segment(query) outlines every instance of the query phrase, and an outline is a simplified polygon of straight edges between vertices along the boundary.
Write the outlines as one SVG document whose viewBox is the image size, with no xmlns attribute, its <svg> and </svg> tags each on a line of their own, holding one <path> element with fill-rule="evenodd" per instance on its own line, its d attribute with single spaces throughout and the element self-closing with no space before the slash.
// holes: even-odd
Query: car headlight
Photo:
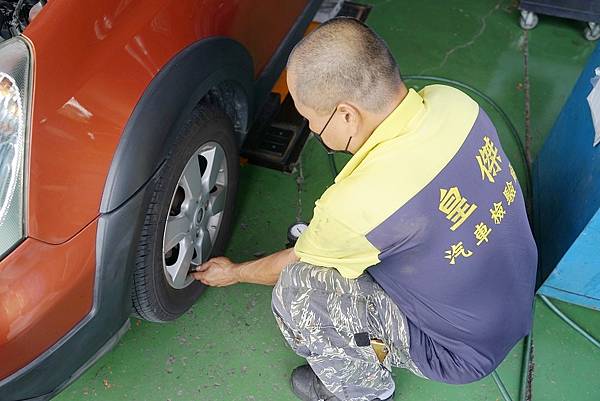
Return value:
<svg viewBox="0 0 600 401">
<path fill-rule="evenodd" d="M 25 237 L 24 210 L 24 172 L 27 137 L 28 113 L 31 94 L 31 57 L 28 43 L 22 37 L 17 37 L 0 43 L 0 259 Z"/>
</svg>

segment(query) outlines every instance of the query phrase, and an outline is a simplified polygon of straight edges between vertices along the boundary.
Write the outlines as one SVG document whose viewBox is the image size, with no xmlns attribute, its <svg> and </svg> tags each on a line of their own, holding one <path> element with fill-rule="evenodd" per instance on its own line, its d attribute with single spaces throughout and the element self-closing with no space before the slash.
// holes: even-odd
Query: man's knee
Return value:
<svg viewBox="0 0 600 401">
<path fill-rule="evenodd" d="M 291 288 L 300 292 L 304 292 L 312 290 L 320 290 L 326 292 L 335 291 L 345 279 L 339 273 L 336 269 L 332 268 L 319 266 L 304 262 L 296 262 L 288 265 L 282 270 L 277 286 L 284 288 Z"/>
<path fill-rule="evenodd" d="M 284 320 L 289 322 L 291 319 L 289 308 L 289 289 L 297 276 L 298 266 L 301 263 L 292 263 L 283 268 L 278 280 L 273 289 L 272 294 L 272 309 L 274 314 Z"/>
<path fill-rule="evenodd" d="M 310 264 L 303 262 L 300 261 L 291 263 L 284 267 L 280 275 L 280 277 L 276 286 L 285 287 L 304 287 L 305 285 L 306 279 L 309 275 L 309 271 L 317 267 Z"/>
<path fill-rule="evenodd" d="M 315 304 L 319 304 L 318 311 L 326 310 L 325 305 L 320 305 L 325 302 L 327 297 L 322 295 L 324 288 L 320 288 L 321 284 L 315 283 L 315 272 L 327 268 L 323 268 L 302 262 L 296 262 L 290 264 L 283 269 L 279 279 L 273 289 L 272 296 L 272 310 L 275 315 L 291 327 L 297 329 L 302 325 L 303 319 L 301 319 L 302 311 L 306 311 L 315 307 Z"/>
<path fill-rule="evenodd" d="M 285 313 L 284 311 L 288 311 L 292 301 L 291 297 L 299 294 L 299 290 L 306 287 L 304 277 L 306 277 L 306 269 L 312 266 L 302 262 L 294 262 L 284 267 L 277 282 L 273 288 L 272 297 L 272 307 L 274 312 Z"/>
</svg>

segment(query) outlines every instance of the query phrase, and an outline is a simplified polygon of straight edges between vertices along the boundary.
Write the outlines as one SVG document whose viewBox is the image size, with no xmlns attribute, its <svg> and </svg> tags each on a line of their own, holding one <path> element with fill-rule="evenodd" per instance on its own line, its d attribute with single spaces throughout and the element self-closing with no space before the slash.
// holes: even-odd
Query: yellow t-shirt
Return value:
<svg viewBox="0 0 600 401">
<path fill-rule="evenodd" d="M 345 277 L 356 278 L 367 268 L 378 263 L 380 251 L 366 239 L 366 235 L 402 206 L 433 179 L 455 155 L 467 136 L 478 114 L 478 104 L 461 92 L 448 86 L 432 85 L 425 88 L 419 93 L 412 89 L 398 106 L 377 128 L 337 176 L 334 185 L 328 188 L 315 205 L 314 214 L 309 227 L 298 240 L 294 250 L 301 261 L 321 266 L 336 268 Z M 399 180 L 403 181 L 400 185 L 392 185 Z"/>
</svg>

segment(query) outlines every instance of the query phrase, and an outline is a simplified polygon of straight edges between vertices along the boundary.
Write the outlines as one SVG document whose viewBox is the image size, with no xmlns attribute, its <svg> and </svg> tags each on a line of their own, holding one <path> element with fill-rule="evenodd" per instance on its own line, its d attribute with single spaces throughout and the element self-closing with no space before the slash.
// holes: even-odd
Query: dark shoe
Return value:
<svg viewBox="0 0 600 401">
<path fill-rule="evenodd" d="M 338 398 L 326 388 L 308 364 L 296 368 L 292 373 L 291 378 L 291 386 L 294 393 L 303 401 L 342 401 Z M 393 395 L 385 400 L 381 400 L 378 398 L 374 399 L 373 401 L 393 401 Z"/>
<path fill-rule="evenodd" d="M 294 393 L 303 401 L 341 401 L 330 392 L 325 387 L 308 364 L 296 368 L 292 373 L 291 378 L 291 386 Z"/>
</svg>

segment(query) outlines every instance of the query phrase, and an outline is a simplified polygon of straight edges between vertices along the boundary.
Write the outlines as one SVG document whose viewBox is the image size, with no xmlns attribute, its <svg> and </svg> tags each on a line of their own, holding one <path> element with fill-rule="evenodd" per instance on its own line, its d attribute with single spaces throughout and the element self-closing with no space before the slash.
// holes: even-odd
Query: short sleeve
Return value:
<svg viewBox="0 0 600 401">
<path fill-rule="evenodd" d="M 379 263 L 379 251 L 362 235 L 329 214 L 322 208 L 316 205 L 313 218 L 308 228 L 301 236 L 295 245 L 295 252 L 301 261 L 319 266 L 336 268 L 342 276 L 349 278 L 355 278 L 359 276 L 369 267 Z"/>
</svg>

